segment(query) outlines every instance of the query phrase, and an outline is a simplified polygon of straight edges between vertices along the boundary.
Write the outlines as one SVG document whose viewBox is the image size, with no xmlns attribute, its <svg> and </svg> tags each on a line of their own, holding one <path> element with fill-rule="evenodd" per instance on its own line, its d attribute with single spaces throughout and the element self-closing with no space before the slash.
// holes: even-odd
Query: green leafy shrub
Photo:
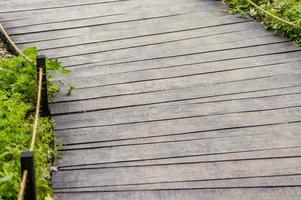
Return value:
<svg viewBox="0 0 301 200">
<path fill-rule="evenodd" d="M 277 34 L 283 34 L 287 36 L 293 40 L 299 45 L 301 45 L 301 0 L 251 0 L 259 7 L 256 7 L 249 2 L 251 1 L 245 0 L 227 0 L 226 2 L 230 7 L 229 13 L 231 14 L 236 13 L 240 13 L 244 15 L 249 15 L 266 25 L 267 28 L 273 30 Z M 266 11 L 267 13 L 263 12 L 260 8 Z M 276 18 L 284 19 L 282 21 Z M 290 22 L 286 24 L 284 21 Z"/>
<path fill-rule="evenodd" d="M 19 189 L 21 179 L 20 168 L 20 155 L 22 151 L 28 151 L 30 145 L 32 133 L 36 100 L 37 82 L 36 66 L 21 56 L 14 56 L 8 59 L 0 61 L 0 199 L 16 199 Z M 38 134 L 35 149 L 36 174 L 39 199 L 44 199 L 46 195 L 51 194 L 50 179 L 50 173 L 49 168 L 53 157 L 57 155 L 57 151 L 53 147 L 54 141 L 53 122 L 51 118 L 47 117 L 39 120 Z M 63 73 L 69 73 L 60 64 L 57 60 L 47 59 L 48 78 L 53 77 L 55 71 L 59 71 Z M 34 61 L 39 52 L 36 48 L 30 48 L 24 51 L 24 54 Z M 48 92 L 50 96 L 59 91 L 59 85 L 48 80 Z"/>
</svg>

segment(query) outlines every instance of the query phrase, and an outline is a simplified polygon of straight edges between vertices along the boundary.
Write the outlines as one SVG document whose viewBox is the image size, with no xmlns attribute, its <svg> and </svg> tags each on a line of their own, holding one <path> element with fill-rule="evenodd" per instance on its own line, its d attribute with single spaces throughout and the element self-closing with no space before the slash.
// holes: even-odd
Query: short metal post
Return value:
<svg viewBox="0 0 301 200">
<path fill-rule="evenodd" d="M 47 85 L 47 74 L 46 63 L 46 59 L 44 55 L 39 55 L 41 56 L 38 56 L 36 61 L 37 65 L 37 76 L 39 76 L 39 72 L 41 68 L 43 71 L 42 80 L 42 84 L 41 101 L 41 106 L 40 115 L 43 117 L 50 116 L 50 111 L 48 102 Z"/>
<path fill-rule="evenodd" d="M 22 176 L 20 177 L 23 177 L 23 174 L 26 169 L 28 172 L 28 174 L 26 182 L 26 186 L 25 191 L 24 200 L 37 200 L 36 182 L 35 177 L 35 169 L 34 158 L 34 154 L 31 150 L 30 152 L 22 152 L 21 157 L 21 172 Z"/>
</svg>

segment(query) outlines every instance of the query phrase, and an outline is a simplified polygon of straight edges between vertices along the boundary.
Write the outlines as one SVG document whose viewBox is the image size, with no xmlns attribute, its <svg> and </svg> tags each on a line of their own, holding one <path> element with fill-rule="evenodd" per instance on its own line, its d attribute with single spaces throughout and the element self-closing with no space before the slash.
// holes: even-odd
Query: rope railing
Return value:
<svg viewBox="0 0 301 200">
<path fill-rule="evenodd" d="M 47 84 L 47 79 L 46 58 L 42 55 L 37 57 L 35 62 L 25 55 L 23 53 L 15 44 L 5 30 L 0 22 L 0 36 L 8 46 L 10 51 L 17 56 L 21 56 L 31 63 L 36 65 L 37 73 L 37 95 L 35 115 L 32 134 L 31 142 L 30 147 L 28 152 L 22 152 L 21 157 L 21 178 L 20 188 L 18 196 L 18 200 L 37 200 L 36 184 L 35 177 L 34 152 L 36 140 L 38 133 L 38 126 L 40 117 L 51 116 L 50 111 L 48 103 Z"/>
<path fill-rule="evenodd" d="M 36 102 L 35 115 L 29 151 L 25 152 L 22 152 L 21 157 L 21 174 L 22 174 L 21 178 L 20 188 L 18 196 L 18 200 L 36 200 L 37 196 L 35 176 L 34 155 L 35 144 L 37 139 L 38 133 L 38 126 L 40 117 L 50 116 L 50 113 L 48 105 L 47 86 L 47 79 L 46 60 L 45 56 L 38 56 L 36 60 L 37 74 L 37 93 Z"/>
<path fill-rule="evenodd" d="M 33 62 L 25 55 L 24 55 L 22 51 L 17 47 L 8 34 L 1 23 L 0 24 L 0 32 L 1 36 L 5 43 L 9 45 L 9 48 L 12 53 L 16 55 L 19 55 L 23 57 L 27 60 L 31 62 Z"/>
<path fill-rule="evenodd" d="M 20 190 L 18 196 L 18 200 L 23 200 L 24 198 L 25 189 L 28 175 L 28 170 L 24 170 L 21 183 L 20 186 Z"/>
<path fill-rule="evenodd" d="M 36 105 L 35 118 L 32 137 L 30 148 L 29 152 L 30 151 L 34 151 L 36 138 L 37 136 L 37 131 L 38 125 L 40 114 L 41 99 L 42 87 L 42 83 L 43 69 L 41 69 L 39 70 L 38 81 L 38 86 L 37 101 Z"/>
<path fill-rule="evenodd" d="M 42 87 L 42 83 L 43 71 L 41 68 L 39 71 L 38 79 L 38 83 L 37 100 L 36 105 L 35 118 L 34 123 L 32 136 L 31 143 L 29 151 L 33 152 L 35 147 L 35 144 L 37 136 L 38 130 L 38 126 L 40 114 L 41 99 Z M 26 187 L 26 183 L 28 176 L 28 170 L 24 170 L 23 173 L 22 180 L 20 185 L 20 189 L 18 197 L 18 200 L 23 200 Z"/>
</svg>

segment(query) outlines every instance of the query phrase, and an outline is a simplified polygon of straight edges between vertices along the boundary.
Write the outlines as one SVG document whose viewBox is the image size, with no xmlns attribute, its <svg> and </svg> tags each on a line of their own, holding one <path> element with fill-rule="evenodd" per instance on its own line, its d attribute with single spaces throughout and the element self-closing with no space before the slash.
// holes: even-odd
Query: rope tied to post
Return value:
<svg viewBox="0 0 301 200">
<path fill-rule="evenodd" d="M 35 143 L 37 135 L 38 124 L 40 116 L 40 110 L 41 102 L 42 86 L 42 82 L 43 70 L 41 67 L 39 70 L 39 77 L 38 75 L 39 81 L 38 88 L 37 101 L 36 105 L 35 118 L 33 130 L 32 138 L 31 142 L 30 151 L 33 151 L 35 147 Z"/>
<path fill-rule="evenodd" d="M 20 186 L 20 190 L 18 196 L 18 200 L 23 200 L 25 191 L 26 183 L 28 175 L 28 170 L 25 170 L 23 173 L 22 180 Z"/>
<path fill-rule="evenodd" d="M 35 63 L 31 58 L 27 56 L 17 47 L 8 34 L 0 22 L 0 35 L 9 46 L 10 50 L 14 55 L 21 56 L 26 60 L 31 63 L 37 66 L 37 79 L 38 83 L 37 92 L 35 116 L 34 120 L 33 129 L 30 147 L 28 152 L 22 152 L 21 161 L 22 159 L 23 153 L 33 153 L 28 156 L 32 159 L 31 167 L 29 167 L 22 168 L 22 160 L 21 163 L 22 177 L 20 185 L 20 188 L 17 200 L 24 200 L 24 195 L 26 196 L 25 192 L 28 188 L 32 188 L 29 180 L 32 180 L 31 174 L 32 172 L 31 168 L 32 168 L 34 172 L 34 163 L 33 152 L 35 147 L 36 140 L 38 133 L 38 126 L 40 117 L 50 116 L 50 111 L 48 106 L 47 83 L 47 73 L 45 57 L 43 56 L 38 56 Z M 30 191 L 29 194 L 37 192 Z M 25 185 L 30 184 L 30 187 L 29 187 Z M 33 199 L 30 196 L 29 198 L 31 200 Z M 35 195 L 34 194 L 36 200 L 36 193 Z M 28 159 L 28 157 L 25 158 Z M 41 109 L 42 106 L 42 111 Z"/>
<path fill-rule="evenodd" d="M 30 148 L 30 149 L 28 150 L 33 151 L 35 147 L 35 142 L 37 137 L 38 131 L 38 126 L 40 115 L 41 98 L 42 90 L 42 83 L 43 69 L 41 68 L 39 69 L 38 80 L 38 85 L 37 98 L 35 114 L 35 118 L 34 123 L 32 136 Z M 21 183 L 20 186 L 20 190 L 18 196 L 18 200 L 23 200 L 26 186 L 26 183 L 28 175 L 28 170 L 24 170 Z"/>
</svg>

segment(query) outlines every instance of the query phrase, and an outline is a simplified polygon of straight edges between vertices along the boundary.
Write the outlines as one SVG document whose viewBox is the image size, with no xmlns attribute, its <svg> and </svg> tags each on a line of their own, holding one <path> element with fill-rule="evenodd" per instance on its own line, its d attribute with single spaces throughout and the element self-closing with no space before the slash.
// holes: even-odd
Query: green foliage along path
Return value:
<svg viewBox="0 0 301 200">
<path fill-rule="evenodd" d="M 22 57 L 12 57 L 8 59 L 0 61 L 0 199 L 15 199 L 18 192 L 21 179 L 20 176 L 20 155 L 22 151 L 27 151 L 30 145 L 31 139 L 32 129 L 34 118 L 34 109 L 36 102 L 36 91 L 37 87 L 36 72 L 36 66 Z M 41 118 L 39 126 L 38 135 L 35 152 L 37 179 L 37 184 L 39 195 L 39 199 L 43 199 L 46 195 L 51 194 L 50 179 L 50 174 L 49 169 L 51 160 L 57 153 L 53 146 L 54 141 L 53 122 L 51 118 Z M 69 72 L 62 68 L 59 62 L 56 60 L 47 59 L 48 78 L 53 77 L 53 72 L 58 70 L 64 73 Z M 25 56 L 29 57 L 33 61 L 39 53 L 36 48 L 30 48 L 24 51 Z M 50 96 L 59 91 L 59 85 L 53 83 L 48 81 L 48 91 Z"/>
<path fill-rule="evenodd" d="M 299 45 L 301 45 L 301 0 L 228 0 L 226 1 L 231 8 L 229 11 L 231 13 L 236 13 L 238 12 L 244 15 L 249 15 L 266 25 L 267 29 L 272 29 L 277 34 L 284 34 L 293 40 Z"/>
</svg>

